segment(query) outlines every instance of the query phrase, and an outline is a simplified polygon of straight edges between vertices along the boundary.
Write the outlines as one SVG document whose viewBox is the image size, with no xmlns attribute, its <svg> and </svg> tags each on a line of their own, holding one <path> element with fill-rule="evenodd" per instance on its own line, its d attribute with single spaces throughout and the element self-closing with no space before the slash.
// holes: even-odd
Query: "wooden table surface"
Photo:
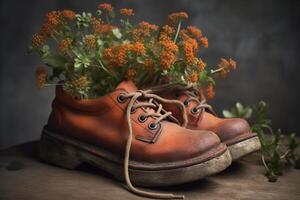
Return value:
<svg viewBox="0 0 300 200">
<path fill-rule="evenodd" d="M 0 200 L 69 200 L 121 200 L 148 199 L 136 196 L 125 189 L 123 184 L 114 180 L 107 174 L 91 166 L 86 165 L 81 167 L 77 170 L 68 170 L 44 163 L 39 161 L 35 153 L 37 142 L 31 142 L 0 151 Z M 169 187 L 150 189 L 162 192 L 172 192 L 185 195 L 187 200 L 202 200 L 247 199 L 264 200 L 273 199 L 300 200 L 300 171 L 292 168 L 288 168 L 276 183 L 269 183 L 264 175 L 264 170 L 258 153 L 254 153 L 234 163 L 224 171 L 216 175 L 188 184 L 173 187 Z"/>
</svg>

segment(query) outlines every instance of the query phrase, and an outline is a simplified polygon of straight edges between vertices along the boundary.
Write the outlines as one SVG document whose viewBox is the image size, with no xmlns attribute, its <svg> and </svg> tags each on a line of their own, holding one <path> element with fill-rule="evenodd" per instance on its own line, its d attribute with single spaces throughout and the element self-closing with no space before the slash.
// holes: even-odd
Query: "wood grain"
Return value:
<svg viewBox="0 0 300 200">
<path fill-rule="evenodd" d="M 123 184 L 112 179 L 109 175 L 94 167 L 86 165 L 81 166 L 76 170 L 68 170 L 40 162 L 35 154 L 36 142 L 31 142 L 8 149 L 0 152 L 0 200 L 54 200 L 59 199 L 86 200 L 102 200 L 106 199 L 115 200 L 122 199 L 127 200 L 144 199 L 130 193 L 125 189 Z M 187 200 L 194 200 L 199 199 L 204 200 L 217 200 L 230 199 L 237 200 L 241 199 L 272 200 L 278 199 L 283 200 L 295 200 L 300 199 L 300 171 L 295 169 L 289 168 L 285 171 L 283 176 L 279 178 L 276 183 L 269 183 L 263 174 L 264 170 L 257 152 L 234 163 L 222 173 L 188 184 L 170 187 L 151 188 L 151 190 L 163 192 L 172 192 L 185 195 Z"/>
</svg>

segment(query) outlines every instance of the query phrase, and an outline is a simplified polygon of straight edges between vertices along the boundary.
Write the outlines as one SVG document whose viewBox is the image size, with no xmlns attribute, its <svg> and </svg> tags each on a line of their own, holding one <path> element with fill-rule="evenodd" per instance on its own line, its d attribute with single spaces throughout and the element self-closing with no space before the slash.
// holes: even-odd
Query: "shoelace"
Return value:
<svg viewBox="0 0 300 200">
<path fill-rule="evenodd" d="M 191 85 L 189 85 L 184 87 L 178 84 L 174 85 L 166 84 L 168 85 L 163 85 L 151 88 L 151 90 L 155 93 L 162 93 L 166 91 L 173 90 L 179 95 L 184 95 L 188 97 L 184 102 L 184 105 L 187 106 L 190 101 L 195 101 L 197 105 L 196 107 L 192 108 L 192 113 L 195 114 L 205 110 L 206 109 L 210 110 L 209 111 L 215 115 L 217 115 L 216 114 L 212 108 L 213 107 L 208 104 L 207 105 L 206 99 L 202 97 L 201 96 L 197 90 Z M 202 98 L 202 100 L 200 100 L 200 96 Z M 199 118 L 201 117 L 200 115 Z"/>
<path fill-rule="evenodd" d="M 127 140 L 124 161 L 124 170 L 125 180 L 128 187 L 130 191 L 136 194 L 141 196 L 153 198 L 168 199 L 184 199 L 184 195 L 176 195 L 169 193 L 162 193 L 150 192 L 139 189 L 133 186 L 130 179 L 129 174 L 129 162 L 130 152 L 132 141 L 132 135 L 133 135 L 130 115 L 133 107 L 135 108 L 142 107 L 147 108 L 146 110 L 145 117 L 153 116 L 155 118 L 154 125 L 171 115 L 171 112 L 167 112 L 163 114 L 161 113 L 162 109 L 162 104 L 157 105 L 153 103 L 153 99 L 159 102 L 168 103 L 173 103 L 178 104 L 182 108 L 184 121 L 183 126 L 186 126 L 187 122 L 187 117 L 185 113 L 185 107 L 180 101 L 176 100 L 168 100 L 151 93 L 151 90 L 144 91 L 140 90 L 135 92 L 124 94 L 123 97 L 125 99 L 131 98 L 131 99 L 127 107 L 126 114 L 127 121 L 128 125 L 129 135 Z M 149 99 L 149 102 L 138 102 L 137 100 L 138 98 Z M 153 108 L 153 111 L 149 112 L 149 108 Z M 156 113 L 155 111 L 156 108 Z"/>
</svg>

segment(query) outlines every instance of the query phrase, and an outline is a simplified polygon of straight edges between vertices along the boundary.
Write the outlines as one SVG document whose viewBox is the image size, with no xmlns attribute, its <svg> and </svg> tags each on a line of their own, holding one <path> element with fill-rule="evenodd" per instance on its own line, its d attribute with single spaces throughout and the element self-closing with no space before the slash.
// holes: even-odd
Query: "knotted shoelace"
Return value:
<svg viewBox="0 0 300 200">
<path fill-rule="evenodd" d="M 129 160 L 133 134 L 130 115 L 131 115 L 132 108 L 137 108 L 141 107 L 145 108 L 145 117 L 151 117 L 155 118 L 154 124 L 158 124 L 161 120 L 165 119 L 173 113 L 169 112 L 162 113 L 162 105 L 160 104 L 158 105 L 153 102 L 154 100 L 159 102 L 166 103 L 174 103 L 180 106 L 182 109 L 184 121 L 183 126 L 185 127 L 187 123 L 187 118 L 185 110 L 185 106 L 178 100 L 168 100 L 151 93 L 151 90 L 142 91 L 141 89 L 137 91 L 122 95 L 124 99 L 131 99 L 127 107 L 126 113 L 126 117 L 128 125 L 128 129 L 129 133 L 126 145 L 124 160 L 124 172 L 125 180 L 129 190 L 134 193 L 141 196 L 153 198 L 168 199 L 184 199 L 184 195 L 176 195 L 169 193 L 162 193 L 150 192 L 139 189 L 133 186 L 130 179 L 129 172 Z M 136 101 L 140 98 L 148 100 L 148 102 L 143 102 Z"/>
<path fill-rule="evenodd" d="M 197 113 L 201 111 L 202 114 L 204 110 L 207 109 L 212 113 L 215 115 L 216 115 L 211 105 L 207 104 L 206 99 L 203 97 L 202 96 L 199 91 L 195 89 L 192 85 L 184 86 L 186 87 L 177 84 L 175 85 L 171 85 L 167 84 L 169 85 L 164 85 L 158 86 L 151 88 L 151 91 L 157 94 L 159 94 L 170 90 L 175 91 L 180 97 L 180 95 L 184 95 L 188 97 L 185 101 L 186 102 L 185 105 L 186 105 L 191 101 L 195 101 L 197 105 L 195 106 L 197 107 L 192 108 L 192 113 Z M 201 117 L 200 115 L 199 118 Z"/>
</svg>

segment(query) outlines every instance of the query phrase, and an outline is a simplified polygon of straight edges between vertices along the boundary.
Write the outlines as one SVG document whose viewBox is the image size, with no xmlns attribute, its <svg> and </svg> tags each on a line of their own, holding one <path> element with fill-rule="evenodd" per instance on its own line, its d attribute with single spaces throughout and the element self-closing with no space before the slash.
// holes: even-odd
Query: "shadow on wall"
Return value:
<svg viewBox="0 0 300 200">
<path fill-rule="evenodd" d="M 298 91 L 299 77 L 298 57 L 300 52 L 299 30 L 300 14 L 300 1 L 266 0 L 241 1 L 237 0 L 220 1 L 214 0 L 209 1 L 199 0 L 167 0 L 159 2 L 154 0 L 134 1 L 109 1 L 118 8 L 125 7 L 135 8 L 137 21 L 144 20 L 159 24 L 165 21 L 167 15 L 172 12 L 185 11 L 189 13 L 190 17 L 188 23 L 198 26 L 209 39 L 209 49 L 201 51 L 201 57 L 211 66 L 216 65 L 220 57 L 231 57 L 238 61 L 238 69 L 225 80 L 218 80 L 217 85 L 217 97 L 211 102 L 219 114 L 223 108 L 232 107 L 237 100 L 245 104 L 256 103 L 262 99 L 271 104 L 271 115 L 275 127 L 280 127 L 287 132 L 300 130 L 299 117 L 300 110 L 297 104 L 300 100 Z M 49 88 L 39 91 L 34 87 L 34 73 L 35 67 L 42 64 L 39 59 L 26 54 L 26 49 L 33 33 L 37 31 L 42 23 L 45 13 L 54 9 L 72 9 L 78 12 L 85 10 L 94 11 L 100 1 L 60 1 L 56 0 L 50 1 L 29 0 L 25 1 L 10 0 L 1 2 L 1 20 L 5 26 L 0 33 L 2 39 L 1 43 L 0 92 L 1 96 L 0 113 L 0 149 L 22 142 L 37 139 L 43 126 L 46 122 L 50 111 L 51 104 L 54 94 L 54 88 Z"/>
</svg>

